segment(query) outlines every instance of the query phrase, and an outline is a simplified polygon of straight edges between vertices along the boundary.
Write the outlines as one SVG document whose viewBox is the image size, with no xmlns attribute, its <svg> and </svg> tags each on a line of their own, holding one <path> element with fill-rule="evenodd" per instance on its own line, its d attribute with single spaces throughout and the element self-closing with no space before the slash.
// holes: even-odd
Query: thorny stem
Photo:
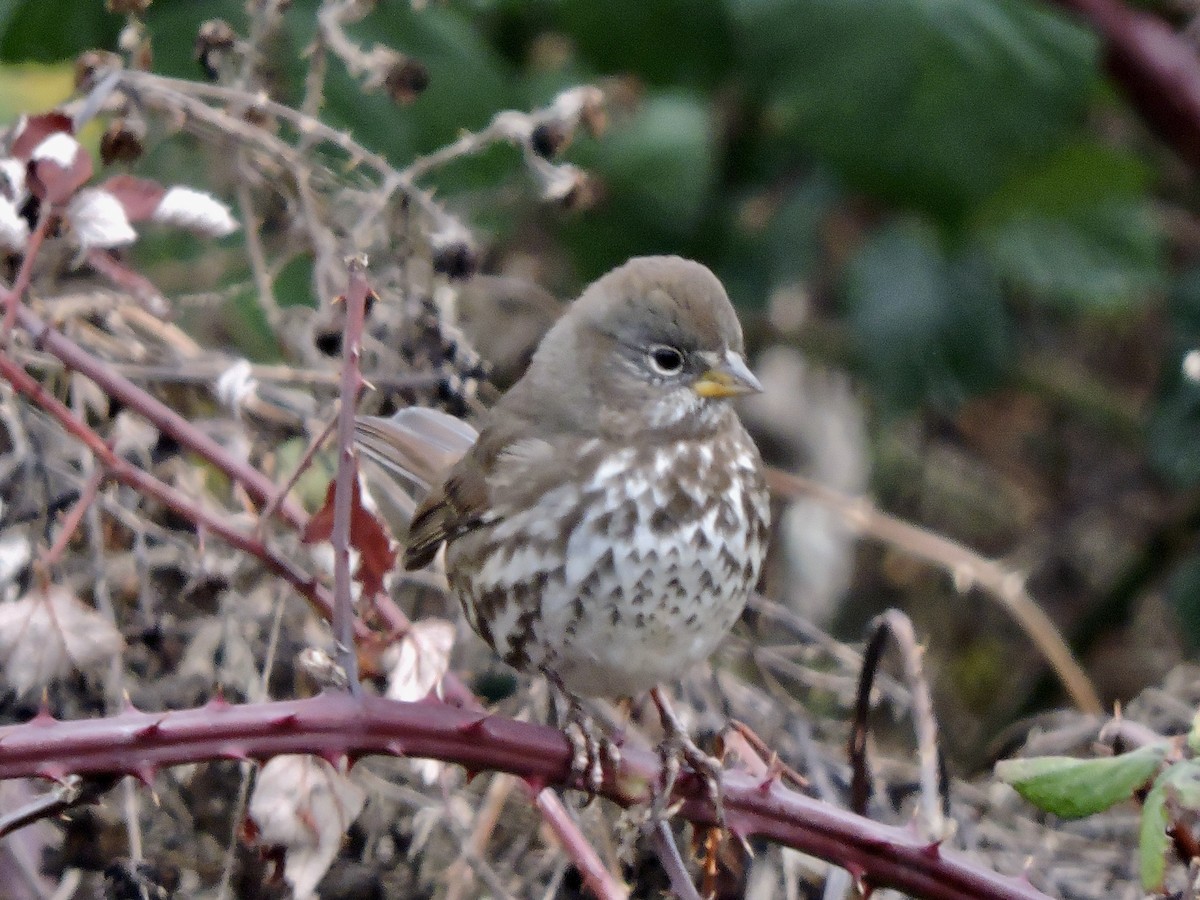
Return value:
<svg viewBox="0 0 1200 900">
<path fill-rule="evenodd" d="M 78 527 L 84 515 L 94 502 L 103 481 L 103 472 L 97 468 L 88 477 L 78 499 L 62 520 L 59 532 L 53 544 L 41 558 L 40 563 L 47 573 L 57 564 Z"/>
<path fill-rule="evenodd" d="M 35 346 L 49 352 L 70 368 L 89 378 L 108 395 L 144 417 L 160 430 L 183 446 L 199 454 L 241 485 L 257 503 L 265 504 L 276 494 L 276 487 L 269 478 L 228 451 L 186 419 L 113 370 L 110 366 L 92 356 L 60 332 L 48 326 L 29 308 L 18 305 L 16 315 L 18 324 L 32 335 Z M 283 519 L 295 527 L 302 528 L 308 519 L 306 515 L 293 501 L 285 500 L 278 508 Z"/>
<path fill-rule="evenodd" d="M 272 551 L 261 539 L 240 533 L 190 499 L 117 456 L 96 432 L 78 419 L 7 355 L 0 353 L 0 374 L 25 396 L 57 419 L 66 431 L 81 440 L 108 470 L 112 478 L 170 507 L 173 511 L 261 561 L 267 569 L 298 590 L 327 621 L 333 617 L 333 602 L 315 579 Z M 77 346 L 62 334 L 47 327 L 25 307 L 18 308 L 18 321 L 65 365 L 89 377 L 112 396 L 119 396 L 130 406 L 235 479 L 247 472 L 261 481 L 267 491 L 275 488 L 266 477 L 231 457 L 192 426 Z M 625 894 L 552 791 L 528 789 L 538 809 L 581 872 L 586 885 L 602 900 L 616 900 Z M 388 597 L 380 597 L 376 606 L 392 628 L 398 630 L 408 624 L 405 616 Z M 475 703 L 473 696 L 456 679 L 447 679 L 446 692 L 466 703 Z M 361 640 L 372 633 L 360 619 L 354 620 L 354 634 Z M 167 421 L 178 420 L 171 432 L 150 413 L 168 412 Z M 296 509 L 298 529 L 307 518 Z M 221 452 L 216 458 L 208 454 L 208 444 Z M 113 386 L 120 387 L 122 394 L 114 393 Z"/>
<path fill-rule="evenodd" d="M 369 11 L 367 4 L 358 3 L 354 0 L 341 0 L 341 2 L 323 4 L 318 16 L 318 35 L 323 44 L 339 58 L 349 73 L 356 77 L 363 78 L 373 75 L 372 53 L 361 49 L 350 40 L 343 27 L 343 23 L 351 23 L 360 19 Z"/>
<path fill-rule="evenodd" d="M 113 257 L 109 251 L 99 248 L 91 248 L 86 255 L 88 265 L 115 285 L 127 291 L 141 303 L 152 309 L 157 314 L 162 316 L 165 311 L 165 302 L 160 291 L 148 278 L 129 268 Z"/>
<path fill-rule="evenodd" d="M 343 692 L 301 700 L 235 705 L 216 702 L 186 711 L 147 713 L 132 710 L 111 718 L 58 722 L 43 714 L 32 724 L 0 727 L 0 778 L 39 777 L 61 780 L 69 775 L 131 774 L 150 781 L 161 767 L 211 759 L 260 760 L 287 753 L 311 753 L 337 762 L 376 753 L 438 759 L 476 771 L 503 770 L 536 784 L 580 789 L 582 785 L 571 771 L 572 747 L 559 730 L 428 702 L 406 703 L 375 697 L 354 698 Z M 865 889 L 888 887 L 933 900 L 1047 900 L 1027 881 L 998 874 L 958 852 L 921 839 L 908 829 L 880 824 L 790 790 L 771 777 L 765 780 L 737 771 L 723 774 L 726 819 L 733 833 L 743 839 L 758 836 L 808 853 L 847 869 Z M 609 771 L 600 793 L 622 806 L 642 805 L 650 801 L 650 787 L 661 779 L 656 755 L 628 747 L 616 772 Z M 702 826 L 714 825 L 714 813 L 701 778 L 681 777 L 672 796 L 683 818 Z"/>
<path fill-rule="evenodd" d="M 165 484 L 117 455 L 97 433 L 78 418 L 7 355 L 0 352 L 0 374 L 20 393 L 57 420 L 66 431 L 84 443 L 107 469 L 110 477 L 167 506 L 205 531 L 213 533 L 230 545 L 259 559 L 270 572 L 282 578 L 308 599 L 324 618 L 332 618 L 332 601 L 315 579 L 269 549 L 262 541 L 236 530 L 222 517 L 214 515 L 176 489 Z M 355 625 L 359 636 L 367 637 L 371 632 L 360 622 Z"/>
<path fill-rule="evenodd" d="M 596 851 L 581 832 L 577 823 L 567 810 L 558 794 L 549 787 L 538 789 L 523 781 L 521 785 L 530 796 L 539 813 L 562 845 L 568 856 L 581 874 L 584 885 L 600 900 L 627 900 L 629 893 L 607 869 Z"/>
<path fill-rule="evenodd" d="M 143 71 L 120 70 L 117 81 L 138 92 L 147 92 L 162 98 L 196 97 L 222 101 L 253 109 L 289 122 L 301 133 L 316 137 L 339 148 L 356 163 L 366 163 L 379 174 L 385 176 L 394 170 L 385 158 L 367 149 L 344 133 L 287 105 L 272 100 L 263 93 L 254 93 L 236 88 L 172 78 Z"/>
<path fill-rule="evenodd" d="M 35 260 L 42 244 L 47 236 L 51 217 L 48 205 L 43 203 L 40 209 L 38 220 L 27 244 L 21 266 L 12 286 L 5 294 L 5 312 L 0 340 L 7 344 L 17 317 L 22 298 L 30 283 Z"/>
<path fill-rule="evenodd" d="M 259 526 L 259 533 L 273 513 L 276 506 L 288 494 L 311 465 L 315 456 L 320 450 L 333 432 L 338 420 L 333 418 L 323 427 L 321 431 L 309 444 L 301 458 L 294 467 L 292 472 L 280 487 L 276 494 L 263 508 L 260 513 Z"/>
<path fill-rule="evenodd" d="M 700 896 L 695 887 L 680 854 L 669 824 L 666 818 L 659 818 L 652 827 L 652 836 L 658 851 L 659 858 L 667 872 L 671 888 L 680 900 L 700 900 Z"/>
<path fill-rule="evenodd" d="M 229 369 L 229 360 L 188 359 L 186 370 L 178 365 L 161 365 L 113 362 L 107 364 L 113 371 L 127 378 L 167 384 L 189 384 L 210 386 Z M 340 381 L 340 372 L 275 364 L 252 364 L 249 371 L 255 380 L 317 388 L 336 386 Z M 367 372 L 364 377 L 367 382 L 381 390 L 426 389 L 436 387 L 445 377 L 437 373 L 415 373 L 407 374 Z M 62 371 L 65 365 L 57 358 L 33 351 L 18 350 L 13 353 L 27 368 L 43 371 Z"/>
<path fill-rule="evenodd" d="M 343 361 L 337 436 L 338 461 L 334 502 L 334 518 L 331 537 L 334 554 L 334 575 L 333 628 L 338 662 L 346 676 L 351 693 L 361 694 L 353 635 L 354 611 L 351 590 L 350 555 L 352 502 L 357 474 L 357 461 L 354 446 L 354 424 L 358 396 L 363 384 L 360 366 L 366 300 L 370 289 L 366 277 L 367 259 L 363 254 L 348 259 L 349 285 L 344 299 L 345 317 L 343 344 L 344 357 Z"/>
<path fill-rule="evenodd" d="M 380 208 L 387 204 L 395 190 L 400 190 L 440 227 L 458 225 L 457 220 L 444 211 L 428 192 L 416 188 L 408 178 L 397 172 L 385 158 L 367 149 L 345 134 L 316 119 L 288 106 L 269 99 L 265 94 L 255 94 L 234 88 L 175 79 L 140 71 L 123 70 L 118 73 L 120 82 L 135 92 L 154 95 L 165 100 L 184 100 L 198 97 L 245 105 L 288 122 L 309 139 L 317 138 L 342 150 L 355 164 L 366 163 L 383 179 L 378 195 Z M 252 142 L 267 146 L 287 164 L 300 169 L 299 161 L 291 146 L 260 128 L 253 128 L 203 104 L 203 110 L 193 105 L 188 106 L 188 112 L 219 126 L 227 119 Z"/>
</svg>

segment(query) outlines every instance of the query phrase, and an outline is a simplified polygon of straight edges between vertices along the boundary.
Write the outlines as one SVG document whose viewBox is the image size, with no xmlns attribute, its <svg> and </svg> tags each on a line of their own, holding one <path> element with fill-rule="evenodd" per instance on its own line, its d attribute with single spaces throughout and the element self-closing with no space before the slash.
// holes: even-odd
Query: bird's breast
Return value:
<svg viewBox="0 0 1200 900">
<path fill-rule="evenodd" d="M 758 577 L 765 552 L 769 511 L 758 453 L 740 426 L 710 439 L 613 446 L 598 440 L 585 441 L 560 462 L 565 477 L 548 483 L 544 471 L 537 474 L 546 488 L 522 499 L 519 489 L 495 500 L 502 513 L 494 524 L 449 547 L 447 563 L 452 583 L 474 627 L 504 659 L 522 669 L 551 668 L 575 694 L 616 696 L 639 693 L 708 656 L 734 623 Z"/>
</svg>

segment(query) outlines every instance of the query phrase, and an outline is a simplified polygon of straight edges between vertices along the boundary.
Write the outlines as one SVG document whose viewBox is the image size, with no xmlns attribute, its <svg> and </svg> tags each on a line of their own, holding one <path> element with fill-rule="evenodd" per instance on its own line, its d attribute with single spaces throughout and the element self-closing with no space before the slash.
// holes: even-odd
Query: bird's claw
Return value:
<svg viewBox="0 0 1200 900">
<path fill-rule="evenodd" d="M 721 761 L 705 752 L 691 739 L 663 694 L 657 688 L 650 692 L 659 712 L 665 736 L 658 749 L 662 767 L 662 780 L 651 805 L 651 819 L 655 820 L 666 817 L 670 812 L 668 806 L 683 763 L 687 764 L 704 784 L 706 792 L 713 806 L 717 826 L 723 829 L 725 825 L 722 782 L 723 765 Z"/>
<path fill-rule="evenodd" d="M 577 697 L 567 690 L 556 673 L 547 669 L 543 671 L 561 703 L 565 703 L 565 716 L 560 705 L 556 704 L 563 731 L 572 748 L 570 773 L 573 779 L 582 783 L 590 801 L 598 794 L 603 784 L 605 762 L 614 773 L 620 765 L 621 755 L 618 747 L 599 726 Z"/>
<path fill-rule="evenodd" d="M 573 749 L 571 768 L 572 777 L 582 782 L 589 795 L 589 802 L 600 790 L 603 784 L 605 762 L 614 771 L 619 767 L 621 759 L 620 750 L 614 742 L 599 729 L 595 721 L 578 702 L 572 702 L 563 729 Z"/>
<path fill-rule="evenodd" d="M 724 828 L 724 814 L 722 782 L 721 778 L 724 768 L 720 760 L 704 752 L 685 733 L 667 735 L 659 746 L 658 751 L 662 767 L 662 780 L 659 788 L 655 793 L 652 806 L 652 820 L 666 817 L 670 812 L 668 805 L 683 764 L 687 764 L 698 778 L 702 779 L 707 794 L 713 807 L 718 827 Z"/>
</svg>

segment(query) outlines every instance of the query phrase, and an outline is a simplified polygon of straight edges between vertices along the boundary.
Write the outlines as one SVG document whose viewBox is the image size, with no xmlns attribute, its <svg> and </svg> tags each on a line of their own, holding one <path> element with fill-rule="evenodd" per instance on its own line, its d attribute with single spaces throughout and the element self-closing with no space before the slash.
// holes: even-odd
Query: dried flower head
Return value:
<svg viewBox="0 0 1200 900">
<path fill-rule="evenodd" d="M 144 152 L 145 123 L 133 117 L 124 117 L 112 120 L 101 137 L 100 148 L 101 161 L 106 165 L 111 165 L 116 162 L 133 162 L 142 156 Z"/>
<path fill-rule="evenodd" d="M 548 121 L 538 124 L 533 130 L 530 137 L 530 145 L 534 152 L 541 157 L 549 160 L 556 156 L 570 144 L 571 133 L 561 121 Z"/>
<path fill-rule="evenodd" d="M 124 68 L 124 63 L 120 56 L 113 52 L 102 50 L 87 50 L 76 59 L 74 70 L 74 79 L 76 90 L 80 92 L 90 91 L 96 84 L 98 72 Z"/>
<path fill-rule="evenodd" d="M 237 36 L 232 27 L 224 19 L 212 19 L 201 24 L 194 47 L 194 57 L 210 80 L 217 80 L 224 57 L 236 44 Z"/>
<path fill-rule="evenodd" d="M 430 237 L 433 270 L 452 279 L 467 278 L 474 274 L 478 267 L 478 255 L 470 234 L 460 223 L 450 220 Z"/>
<path fill-rule="evenodd" d="M 403 105 L 413 102 L 428 86 L 430 78 L 428 68 L 420 61 L 407 57 L 403 57 L 387 69 L 384 79 L 384 86 L 393 101 Z"/>
</svg>

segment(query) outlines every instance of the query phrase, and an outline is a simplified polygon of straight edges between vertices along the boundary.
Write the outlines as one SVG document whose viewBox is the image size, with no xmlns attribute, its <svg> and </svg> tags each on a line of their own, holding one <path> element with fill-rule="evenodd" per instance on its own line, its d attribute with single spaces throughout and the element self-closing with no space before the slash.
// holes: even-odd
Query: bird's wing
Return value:
<svg viewBox="0 0 1200 900">
<path fill-rule="evenodd" d="M 431 561 L 442 543 L 451 541 L 481 524 L 497 521 L 503 517 L 509 498 L 533 490 L 557 451 L 551 441 L 523 436 L 528 428 L 514 416 L 485 429 L 474 446 L 453 468 L 442 485 L 432 491 L 414 513 L 406 542 L 405 567 L 410 570 L 419 569 Z"/>
<path fill-rule="evenodd" d="M 482 521 L 489 507 L 490 492 L 485 472 L 473 451 L 457 464 L 443 485 L 431 493 L 414 512 L 407 539 L 404 560 L 405 568 L 410 571 L 422 568 L 433 559 L 442 543 L 462 534 Z"/>
</svg>

